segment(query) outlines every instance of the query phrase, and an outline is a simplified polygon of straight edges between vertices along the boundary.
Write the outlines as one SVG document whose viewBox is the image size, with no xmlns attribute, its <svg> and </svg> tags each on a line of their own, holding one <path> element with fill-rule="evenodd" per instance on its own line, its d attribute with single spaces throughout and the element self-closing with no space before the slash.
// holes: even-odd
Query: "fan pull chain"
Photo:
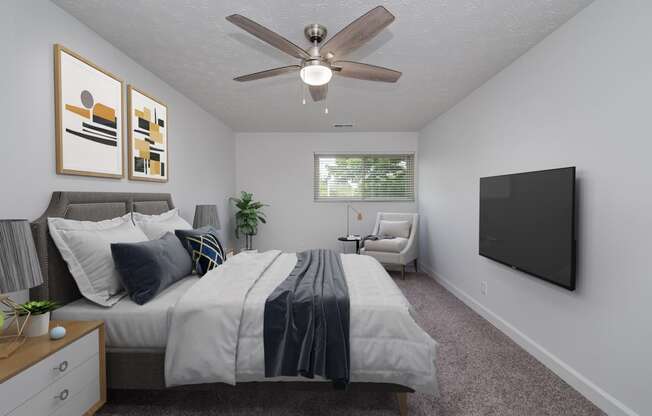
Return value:
<svg viewBox="0 0 652 416">
<path fill-rule="evenodd" d="M 301 82 L 302 86 L 302 104 L 305 105 L 306 103 L 306 87 L 305 83 Z"/>
</svg>

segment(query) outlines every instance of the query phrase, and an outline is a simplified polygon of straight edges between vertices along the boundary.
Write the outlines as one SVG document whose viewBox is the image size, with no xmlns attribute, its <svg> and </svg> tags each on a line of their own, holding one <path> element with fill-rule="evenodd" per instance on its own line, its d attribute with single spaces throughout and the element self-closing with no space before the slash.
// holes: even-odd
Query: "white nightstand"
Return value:
<svg viewBox="0 0 652 416">
<path fill-rule="evenodd" d="M 106 380 L 104 334 L 104 325 L 102 321 L 52 321 L 51 328 L 58 325 L 66 328 L 66 336 L 59 340 L 50 340 L 48 335 L 28 339 L 12 356 L 0 360 L 0 416 L 64 416 L 93 415 L 106 401 Z"/>
</svg>

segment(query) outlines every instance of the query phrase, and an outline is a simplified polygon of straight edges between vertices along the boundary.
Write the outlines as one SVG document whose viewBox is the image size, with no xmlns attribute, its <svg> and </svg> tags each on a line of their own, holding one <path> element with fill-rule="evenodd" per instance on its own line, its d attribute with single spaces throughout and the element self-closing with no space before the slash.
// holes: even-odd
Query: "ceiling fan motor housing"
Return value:
<svg viewBox="0 0 652 416">
<path fill-rule="evenodd" d="M 315 43 L 319 44 L 324 40 L 327 34 L 327 29 L 325 26 L 315 23 L 309 25 L 305 27 L 304 32 L 305 36 L 311 43 Z"/>
</svg>

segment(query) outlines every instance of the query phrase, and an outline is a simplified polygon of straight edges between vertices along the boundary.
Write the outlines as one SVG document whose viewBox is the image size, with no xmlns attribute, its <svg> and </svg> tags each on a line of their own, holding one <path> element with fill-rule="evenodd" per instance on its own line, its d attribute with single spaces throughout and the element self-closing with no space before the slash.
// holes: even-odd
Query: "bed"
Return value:
<svg viewBox="0 0 652 416">
<path fill-rule="evenodd" d="M 111 308 L 99 306 L 84 298 L 77 299 L 52 312 L 53 320 L 103 320 L 105 324 L 105 342 L 110 351 L 126 349 L 164 352 L 167 342 L 170 316 L 175 304 L 187 290 L 200 279 L 195 275 L 190 275 L 167 288 L 149 302 L 143 305 L 138 305 L 128 297 L 123 298 Z"/>
<path fill-rule="evenodd" d="M 101 319 L 105 321 L 107 332 L 107 384 L 110 389 L 166 389 L 166 350 L 171 351 L 179 347 L 168 342 L 182 338 L 184 328 L 190 330 L 188 325 L 175 325 L 175 314 L 181 315 L 184 298 L 199 287 L 200 281 L 196 276 L 189 276 L 166 290 L 150 303 L 140 307 L 126 298 L 110 309 L 93 305 L 82 298 L 67 267 L 48 233 L 47 217 L 97 221 L 116 217 L 132 212 L 158 214 L 174 208 L 171 196 L 167 194 L 70 192 L 55 192 L 45 213 L 31 224 L 45 281 L 43 286 L 31 290 L 31 297 L 53 299 L 65 305 L 54 314 L 56 319 Z M 347 276 L 351 300 L 351 389 L 397 392 L 402 416 L 407 414 L 407 393 L 417 390 L 435 394 L 437 389 L 434 361 L 436 345 L 414 322 L 407 312 L 409 305 L 382 267 L 374 270 L 373 259 L 355 255 L 343 255 L 342 260 Z M 287 388 L 331 389 L 332 385 L 326 381 L 291 378 L 266 379 L 259 369 L 262 356 L 260 340 L 255 339 L 261 328 L 260 309 L 261 301 L 293 263 L 293 253 L 266 254 L 271 260 L 243 298 L 242 322 L 238 324 L 237 352 L 232 353 L 237 365 L 233 376 L 237 389 L 255 387 L 262 382 Z M 413 332 L 405 336 L 417 337 L 419 348 L 410 351 L 410 338 L 397 348 L 412 352 L 401 355 L 395 351 L 388 354 L 393 374 L 383 374 L 382 365 L 381 349 L 389 342 L 375 342 L 376 333 L 393 333 L 395 337 L 403 337 L 398 332 Z M 221 272 L 233 279 L 255 259 L 243 253 L 229 260 Z M 194 388 L 210 388 L 212 383 L 199 384 L 189 383 Z M 419 365 L 423 366 L 421 374 L 408 369 Z M 363 361 L 375 356 L 375 364 Z M 360 276 L 351 281 L 349 275 Z M 377 371 L 368 371 L 374 364 Z M 172 329 L 177 336 L 169 336 Z M 393 305 L 395 310 L 386 306 Z"/>
</svg>

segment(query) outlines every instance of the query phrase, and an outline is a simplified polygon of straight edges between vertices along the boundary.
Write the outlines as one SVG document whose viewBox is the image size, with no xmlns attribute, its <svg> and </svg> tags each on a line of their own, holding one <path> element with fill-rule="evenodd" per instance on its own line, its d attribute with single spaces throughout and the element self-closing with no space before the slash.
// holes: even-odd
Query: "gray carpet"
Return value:
<svg viewBox="0 0 652 416">
<path fill-rule="evenodd" d="M 417 311 L 419 325 L 440 343 L 437 367 L 441 393 L 439 398 L 417 393 L 408 395 L 409 414 L 436 416 L 510 416 L 567 416 L 605 415 L 601 411 L 498 330 L 427 276 L 410 273 L 406 282 L 396 280 Z M 159 416 L 174 415 L 190 416 L 207 415 L 261 415 L 272 416 L 317 415 L 398 416 L 398 404 L 392 393 L 283 391 L 276 388 L 261 387 L 246 392 L 234 391 L 227 388 L 211 392 L 170 392 L 110 391 L 108 403 L 97 415 L 155 415 Z"/>
</svg>

